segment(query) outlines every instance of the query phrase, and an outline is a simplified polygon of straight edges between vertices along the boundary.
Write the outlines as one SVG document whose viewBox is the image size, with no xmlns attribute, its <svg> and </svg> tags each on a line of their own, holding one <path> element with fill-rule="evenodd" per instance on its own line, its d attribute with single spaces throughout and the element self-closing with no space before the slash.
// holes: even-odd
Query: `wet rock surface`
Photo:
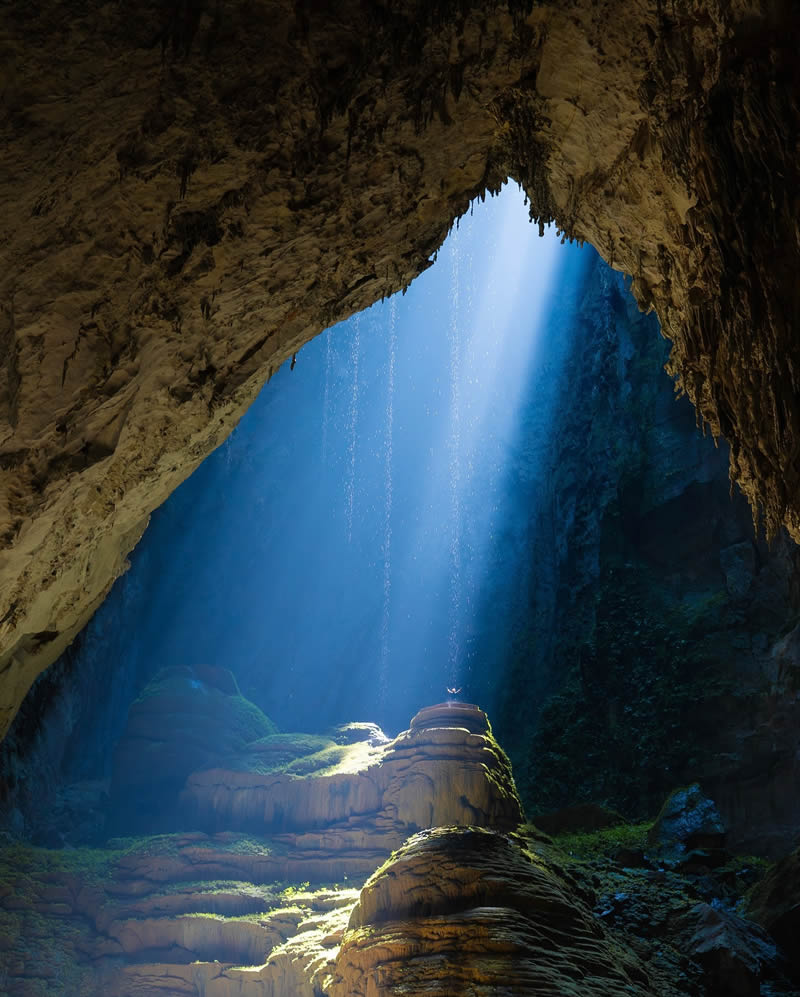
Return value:
<svg viewBox="0 0 800 997">
<path fill-rule="evenodd" d="M 765 967 L 776 968 L 778 961 L 776 947 L 765 937 L 759 937 L 752 924 L 718 905 L 700 904 L 691 913 L 696 919 L 696 926 L 688 945 L 687 953 L 701 965 L 706 986 L 713 992 L 729 994 L 733 997 L 759 997 Z"/>
<path fill-rule="evenodd" d="M 653 858 L 665 865 L 676 865 L 694 860 L 710 864 L 719 857 L 724 859 L 724 849 L 726 830 L 714 801 L 704 795 L 699 784 L 695 783 L 688 787 L 675 790 L 665 802 L 648 835 L 648 844 Z"/>
<path fill-rule="evenodd" d="M 548 844 L 540 841 L 536 845 L 583 896 L 613 938 L 623 940 L 639 957 L 655 992 L 730 997 L 735 994 L 794 995 L 798 992 L 787 959 L 789 952 L 771 938 L 746 907 L 745 898 L 755 883 L 771 878 L 766 862 L 755 857 L 726 854 L 724 862 L 705 865 L 698 861 L 674 868 L 661 862 L 649 851 L 648 840 L 653 824 L 619 826 L 597 832 L 562 834 Z"/>
<path fill-rule="evenodd" d="M 423 268 L 469 200 L 513 176 L 525 186 L 535 216 L 595 245 L 608 261 L 630 274 L 638 303 L 655 308 L 674 347 L 670 367 L 713 432 L 731 440 L 731 475 L 763 510 L 771 533 L 781 521 L 798 537 L 797 297 L 797 13 L 789 2 L 758 9 L 730 0 L 675 10 L 584 0 L 567 11 L 559 4 L 378 5 L 350 2 L 333 9 L 235 2 L 224 8 L 70 2 L 15 9 L 6 20 L 2 44 L 8 74 L 0 194 L 6 222 L 0 326 L 0 592 L 0 730 L 4 733 L 35 676 L 63 650 L 103 598 L 154 509 L 226 435 L 273 370 L 323 327 L 408 284 Z M 729 567 L 733 592 L 746 586 L 746 563 Z"/>
</svg>

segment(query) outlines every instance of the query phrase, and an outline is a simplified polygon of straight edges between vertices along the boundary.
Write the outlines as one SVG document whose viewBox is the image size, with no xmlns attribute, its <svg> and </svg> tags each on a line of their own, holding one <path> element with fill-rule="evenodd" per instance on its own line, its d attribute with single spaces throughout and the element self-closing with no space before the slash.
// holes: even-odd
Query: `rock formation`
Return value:
<svg viewBox="0 0 800 997">
<path fill-rule="evenodd" d="M 769 545 L 754 534 L 748 505 L 728 481 L 728 448 L 699 433 L 688 400 L 674 401 L 672 383 L 660 370 L 669 350 L 657 336 L 655 318 L 638 313 L 621 280 L 598 261 L 576 293 L 562 293 L 567 345 L 563 377 L 557 388 L 558 422 L 544 434 L 535 403 L 521 413 L 524 442 L 512 466 L 519 480 L 505 539 L 487 570 L 487 578 L 502 577 L 502 566 L 517 557 L 520 566 L 511 583 L 491 593 L 492 618 L 479 619 L 478 658 L 487 662 L 472 693 L 489 708 L 496 731 L 513 763 L 517 785 L 529 816 L 580 801 L 606 803 L 632 819 L 652 818 L 671 789 L 698 780 L 719 807 L 733 843 L 760 854 L 779 855 L 794 843 L 800 810 L 799 635 L 794 629 L 800 602 L 800 550 L 782 533 Z M 531 473 L 530 450 L 540 463 Z"/>
<path fill-rule="evenodd" d="M 170 806 L 193 771 L 216 764 L 225 756 L 242 752 L 251 742 L 277 734 L 275 726 L 255 705 L 240 695 L 234 676 L 225 668 L 174 666 L 160 670 L 131 706 L 126 727 L 115 747 L 114 756 L 112 809 L 119 833 L 130 834 L 143 826 L 152 831 L 154 816 Z"/>
<path fill-rule="evenodd" d="M 0 983 L 9 994 L 40 995 L 56 985 L 69 994 L 149 995 L 153 994 L 313 996 L 328 991 L 339 945 L 360 885 L 413 831 L 439 825 L 478 825 L 510 831 L 521 825 L 522 813 L 507 759 L 491 734 L 486 714 L 470 704 L 445 704 L 422 711 L 408 730 L 389 743 L 373 724 L 349 724 L 332 731 L 332 737 L 264 732 L 251 703 L 231 705 L 241 698 L 229 672 L 173 668 L 162 671 L 132 710 L 112 790 L 112 807 L 133 790 L 145 830 L 161 827 L 165 814 L 193 830 L 110 842 L 106 849 L 42 852 L 21 847 L 0 853 Z M 167 778 L 154 784 L 149 803 L 131 758 L 131 742 L 172 727 L 189 737 L 182 754 L 168 737 L 159 741 Z M 169 722 L 167 707 L 184 717 L 193 692 L 214 699 L 224 722 L 216 736 L 200 739 L 200 728 Z M 206 763 L 186 781 L 183 810 L 176 812 L 167 796 L 179 770 L 191 756 Z M 216 753 L 225 750 L 228 769 L 208 768 Z M 242 715 L 257 736 L 242 746 Z M 157 770 L 157 760 L 151 755 L 144 759 L 147 771 Z"/>
<path fill-rule="evenodd" d="M 800 927 L 800 849 L 796 849 L 774 865 L 748 898 L 747 909 L 748 916 L 765 928 L 785 950 L 790 961 L 794 976 L 800 981 L 800 961 L 796 941 Z"/>
<path fill-rule="evenodd" d="M 522 822 L 522 813 L 507 758 L 492 737 L 485 713 L 471 704 L 443 704 L 418 713 L 408 730 L 386 744 L 371 746 L 368 740 L 336 747 L 332 742 L 290 764 L 271 763 L 261 749 L 270 746 L 271 738 L 253 744 L 233 768 L 213 767 L 191 774 L 181 797 L 180 813 L 190 814 L 193 825 L 207 829 L 268 830 L 275 832 L 306 832 L 302 840 L 305 848 L 356 850 L 370 847 L 376 855 L 390 853 L 417 829 L 453 824 L 512 830 Z"/>
<path fill-rule="evenodd" d="M 351 915 L 336 964 L 331 997 L 376 997 L 383 994 L 488 996 L 502 991 L 516 995 L 569 994 L 580 980 L 580 993 L 588 996 L 625 992 L 633 997 L 649 993 L 647 975 L 632 953 L 620 949 L 607 937 L 599 923 L 542 859 L 507 837 L 488 830 L 440 828 L 413 836 L 393 859 L 368 880 Z"/>
<path fill-rule="evenodd" d="M 481 711 L 466 704 L 442 704 L 419 712 L 411 729 L 385 744 L 372 725 L 349 725 L 317 752 L 299 735 L 268 735 L 245 747 L 238 770 L 261 780 L 242 790 L 251 812 L 245 815 L 226 798 L 201 795 L 219 827 L 108 841 L 104 848 L 49 850 L 5 842 L 0 850 L 0 988 L 11 997 L 43 997 L 57 992 L 77 997 L 342 997 L 437 994 L 459 995 L 568 993 L 670 997 L 736 992 L 749 997 L 766 980 L 774 997 L 796 994 L 781 974 L 775 947 L 753 924 L 727 910 L 744 886 L 744 864 L 706 869 L 696 854 L 690 870 L 655 869 L 643 853 L 648 829 L 616 825 L 593 834 L 566 835 L 560 846 L 531 826 L 520 826 L 521 811 L 507 763 Z M 760 892 L 758 906 L 767 921 L 771 909 L 782 918 L 790 895 L 772 877 Z M 269 742 L 279 747 L 264 752 L 273 773 L 254 773 L 254 759 Z M 204 792 L 206 785 L 190 777 L 186 792 Z M 234 827 L 246 817 L 253 824 L 248 834 Z M 275 826 L 277 803 L 283 807 L 280 829 Z M 260 827 L 252 808 L 261 805 Z"/>
<path fill-rule="evenodd" d="M 325 325 L 405 286 L 423 269 L 468 201 L 514 177 L 525 186 L 536 220 L 555 220 L 569 237 L 591 241 L 614 266 L 629 272 L 638 303 L 655 309 L 674 344 L 671 367 L 713 432 L 730 439 L 732 474 L 773 531 L 781 521 L 799 538 L 795 322 L 797 318 L 797 14 L 787 1 L 757 10 L 736 0 L 681 6 L 581 3 L 403 3 L 389 7 L 352 0 L 331 10 L 287 3 L 109 4 L 47 1 L 8 12 L 2 33 L 4 122 L 0 195 L 5 223 L 0 328 L 0 593 L 0 731 L 4 732 L 36 674 L 59 654 L 100 602 L 157 505 L 222 440 L 272 371 Z"/>
</svg>

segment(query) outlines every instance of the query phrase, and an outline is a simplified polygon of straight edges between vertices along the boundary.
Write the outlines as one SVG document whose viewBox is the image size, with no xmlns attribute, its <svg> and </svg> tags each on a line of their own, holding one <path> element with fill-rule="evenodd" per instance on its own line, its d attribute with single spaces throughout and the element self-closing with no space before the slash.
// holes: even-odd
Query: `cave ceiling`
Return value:
<svg viewBox="0 0 800 997">
<path fill-rule="evenodd" d="M 406 286 L 422 271 L 472 198 L 496 191 L 509 176 L 524 186 L 536 222 L 555 222 L 568 237 L 592 243 L 610 264 L 630 275 L 638 304 L 655 309 L 672 344 L 671 372 L 697 408 L 699 421 L 731 443 L 731 474 L 772 533 L 782 524 L 800 541 L 798 347 L 794 333 L 800 308 L 798 16 L 793 3 L 699 2 L 483 2 L 191 0 L 44 0 L 5 6 L 0 17 L 0 202 L 4 227 L 0 258 L 0 734 L 5 732 L 30 684 L 82 628 L 122 570 L 151 513 L 228 433 L 279 365 L 325 327 Z"/>
</svg>

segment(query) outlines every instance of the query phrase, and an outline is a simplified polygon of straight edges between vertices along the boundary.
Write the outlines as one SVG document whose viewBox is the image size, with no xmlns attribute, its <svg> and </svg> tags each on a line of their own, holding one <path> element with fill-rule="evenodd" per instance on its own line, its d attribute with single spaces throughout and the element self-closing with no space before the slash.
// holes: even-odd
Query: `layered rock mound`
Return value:
<svg viewBox="0 0 800 997">
<path fill-rule="evenodd" d="M 235 740 L 226 739 L 228 767 L 203 770 L 188 777 L 183 799 L 197 823 L 215 828 L 111 842 L 111 849 L 55 853 L 18 849 L 0 877 L 0 978 L 10 994 L 38 997 L 60 986 L 65 994 L 151 997 L 178 994 L 194 997 L 317 997 L 328 992 L 338 948 L 360 885 L 414 831 L 439 824 L 473 823 L 510 830 L 520 824 L 522 813 L 507 759 L 493 738 L 485 713 L 471 705 L 443 713 L 439 722 L 467 725 L 413 728 L 389 742 L 373 724 L 352 724 L 332 731 L 330 736 L 267 733 L 234 751 Z M 221 673 L 197 676 L 177 668 L 164 673 L 132 713 L 131 742 L 144 716 L 164 716 L 157 704 L 172 703 L 179 713 L 193 695 L 242 699 Z M 174 775 L 188 757 L 198 758 L 207 742 L 193 740 L 181 754 L 167 731 L 162 737 L 166 771 Z M 158 784 L 156 796 L 164 801 L 164 785 Z M 242 727 L 227 725 L 241 736 Z"/>
<path fill-rule="evenodd" d="M 435 994 L 445 997 L 489 997 L 495 995 L 579 994 L 591 997 L 624 993 L 632 997 L 649 994 L 647 974 L 636 958 L 611 940 L 593 915 L 542 859 L 511 838 L 484 828 L 439 828 L 415 834 L 392 859 L 368 880 L 353 911 L 336 964 L 336 975 L 329 997 L 414 997 Z"/>
<path fill-rule="evenodd" d="M 176 798 L 188 775 L 196 769 L 213 765 L 223 758 L 245 749 L 250 742 L 277 734 L 277 728 L 254 704 L 241 695 L 233 675 L 228 669 L 206 666 L 172 666 L 159 671 L 130 708 L 126 727 L 115 748 L 112 783 L 112 811 L 120 833 L 155 829 L 158 817 Z"/>
<path fill-rule="evenodd" d="M 358 841 L 358 848 L 370 842 L 391 852 L 411 833 L 422 828 L 449 824 L 487 826 L 510 830 L 521 822 L 522 814 L 508 759 L 492 736 L 485 713 L 475 706 L 460 703 L 457 709 L 440 711 L 437 722 L 411 728 L 386 744 L 373 745 L 369 740 L 339 745 L 316 738 L 318 750 L 283 765 L 274 761 L 275 739 L 270 737 L 249 746 L 248 753 L 235 758 L 229 767 L 216 767 L 191 774 L 182 793 L 182 809 L 192 815 L 192 825 L 210 829 L 222 828 L 298 832 L 324 830 L 329 840 Z"/>
<path fill-rule="evenodd" d="M 212 839 L 200 834 L 143 839 L 115 848 L 58 853 L 20 847 L 0 852 L 0 992 L 11 997 L 49 997 L 56 994 L 72 997 L 245 997 L 309 997 L 322 991 L 332 972 L 340 941 L 359 891 L 346 884 L 310 887 L 300 877 L 275 883 L 281 867 L 269 863 L 270 847 L 265 841 L 235 836 Z"/>
<path fill-rule="evenodd" d="M 682 997 L 686 994 L 755 993 L 766 963 L 774 958 L 743 921 L 710 904 L 694 909 L 708 869 L 687 887 L 675 872 L 620 868 L 618 859 L 584 869 L 533 827 L 513 829 L 522 815 L 508 765 L 478 707 L 441 705 L 419 713 L 411 729 L 388 743 L 373 725 L 349 725 L 326 736 L 270 734 L 247 745 L 229 774 L 253 779 L 238 789 L 248 801 L 243 810 L 233 804 L 237 790 L 215 797 L 197 773 L 186 783 L 213 823 L 262 821 L 261 831 L 197 830 L 109 842 L 106 849 L 43 850 L 10 844 L 0 850 L 0 991 L 10 997 L 317 997 L 484 997 L 564 994 L 576 997 Z M 787 996 L 795 992 L 776 984 L 769 993 Z M 283 810 L 270 809 L 270 786 Z M 221 786 L 223 770 L 216 768 L 212 785 Z M 781 896 L 790 914 L 791 890 Z M 451 720 L 464 726 L 435 726 Z"/>
</svg>

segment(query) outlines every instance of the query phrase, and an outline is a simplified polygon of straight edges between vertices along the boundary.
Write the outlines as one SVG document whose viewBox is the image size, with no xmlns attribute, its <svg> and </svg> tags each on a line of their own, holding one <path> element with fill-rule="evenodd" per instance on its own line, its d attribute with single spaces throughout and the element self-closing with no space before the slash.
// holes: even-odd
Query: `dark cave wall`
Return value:
<svg viewBox="0 0 800 997">
<path fill-rule="evenodd" d="M 701 433 L 687 399 L 675 400 L 673 383 L 662 370 L 670 347 L 658 337 L 655 317 L 640 315 L 620 278 L 598 262 L 588 273 L 559 390 L 558 413 L 546 458 L 528 487 L 528 507 L 538 511 L 526 521 L 521 490 L 516 544 L 522 539 L 527 552 L 504 621 L 510 646 L 492 671 L 499 680 L 485 688 L 498 736 L 511 755 L 517 781 L 529 814 L 583 801 L 604 802 L 634 819 L 653 816 L 672 787 L 698 778 L 717 800 L 732 828 L 732 842 L 761 851 L 779 852 L 793 842 L 800 817 L 800 782 L 797 687 L 800 676 L 797 629 L 800 588 L 800 564 L 794 544 L 783 534 L 770 544 L 755 534 L 747 502 L 729 485 L 727 448 Z M 511 544 L 497 551 L 498 560 L 513 555 Z M 536 411 L 530 412 L 528 428 L 536 427 Z"/>
<path fill-rule="evenodd" d="M 411 282 L 472 198 L 512 175 L 526 186 L 534 216 L 594 244 L 606 259 L 630 274 L 639 304 L 654 305 L 674 345 L 672 367 L 705 421 L 732 443 L 732 474 L 752 502 L 762 504 L 771 533 L 782 522 L 798 537 L 798 314 L 798 19 L 791 0 L 754 7 L 738 0 L 665 5 L 584 0 L 572 5 L 487 2 L 307 5 L 268 0 L 183 4 L 49 1 L 7 9 L 0 44 L 3 68 L 0 197 L 6 231 L 0 258 L 0 732 L 5 732 L 35 676 L 56 659 L 103 599 L 154 508 L 224 439 L 274 368 L 326 325 Z"/>
</svg>

